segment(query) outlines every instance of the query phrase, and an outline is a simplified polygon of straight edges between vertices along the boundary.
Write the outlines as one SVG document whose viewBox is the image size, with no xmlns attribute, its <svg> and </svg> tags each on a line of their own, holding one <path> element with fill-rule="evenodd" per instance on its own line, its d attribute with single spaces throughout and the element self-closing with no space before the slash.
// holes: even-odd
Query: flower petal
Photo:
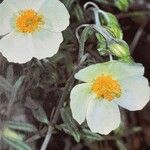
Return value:
<svg viewBox="0 0 150 150">
<path fill-rule="evenodd" d="M 121 81 L 122 89 L 122 96 L 118 99 L 116 101 L 120 106 L 127 109 L 132 111 L 139 110 L 140 110 L 149 102 L 150 98 L 150 87 L 148 85 L 148 80 L 144 77 L 139 76 L 135 76 L 135 77 L 125 79 Z"/>
<path fill-rule="evenodd" d="M 6 1 L 3 1 L 0 5 L 0 35 L 4 35 L 10 32 L 11 32 L 12 28 L 11 30 L 11 21 L 10 23 L 12 16 L 13 12 L 11 8 L 9 6 L 8 7 L 6 3 L 3 3 Z"/>
<path fill-rule="evenodd" d="M 18 34 L 13 32 L 3 37 L 0 41 L 0 50 L 5 57 L 11 62 L 15 62 L 24 63 L 28 61 L 32 58 L 33 55 L 32 54 L 28 49 L 28 41 L 27 36 L 22 35 L 24 34 Z"/>
<path fill-rule="evenodd" d="M 28 4 L 27 1 L 29 0 L 20 0 L 22 1 L 18 0 L 4 0 L 4 4 L 7 6 L 7 10 L 10 9 L 14 12 L 17 12 L 23 9 L 24 9 L 28 8 Z"/>
<path fill-rule="evenodd" d="M 82 83 L 84 84 L 79 84 L 74 87 L 71 92 L 70 97 L 71 100 L 70 105 L 72 112 L 73 118 L 80 124 L 85 120 L 85 116 L 86 114 L 87 108 L 89 101 L 92 97 L 91 92 L 91 88 L 90 84 L 86 83 Z"/>
<path fill-rule="evenodd" d="M 17 12 L 18 11 L 26 9 L 33 9 L 38 11 L 42 6 L 43 4 L 46 0 L 4 0 L 4 2 L 5 4 L 13 9 L 13 11 Z"/>
<path fill-rule="evenodd" d="M 117 61 L 108 61 L 110 62 L 96 64 L 92 65 L 80 70 L 79 72 L 75 74 L 75 78 L 84 82 L 91 82 L 99 76 L 103 74 L 112 75 L 114 78 L 119 79 L 120 79 L 132 76 L 139 75 L 143 75 L 144 73 L 144 67 L 140 64 L 136 63 L 132 64 L 124 63 Z"/>
<path fill-rule="evenodd" d="M 46 57 L 50 57 L 57 53 L 59 49 L 59 47 L 63 40 L 62 33 L 60 32 L 54 33 L 56 32 L 50 32 L 46 30 L 42 30 L 42 31 L 36 33 L 32 35 L 32 40 L 31 38 L 32 42 L 31 51 L 33 51 L 33 56 L 39 59 L 42 59 Z"/>
<path fill-rule="evenodd" d="M 68 12 L 66 8 L 63 3 L 58 0 L 47 0 L 43 5 L 39 11 L 40 13 L 44 15 L 45 20 L 46 24 L 46 28 L 51 31 L 60 32 L 66 29 L 66 28 L 69 24 L 69 17 L 70 17 Z"/>
<path fill-rule="evenodd" d="M 120 123 L 120 112 L 118 107 L 116 103 L 110 102 L 106 100 L 91 100 L 88 106 L 88 108 L 86 116 L 87 122 L 89 127 L 92 132 L 100 133 L 101 134 L 105 134 L 105 135 L 110 133 L 110 132 L 118 127 Z"/>
<path fill-rule="evenodd" d="M 42 7 L 46 0 L 23 0 L 26 1 L 26 9 L 30 9 L 28 8 L 33 9 L 39 11 L 40 8 Z M 20 2 L 20 0 L 18 1 L 22 4 L 20 5 L 24 5 L 22 3 L 22 0 Z"/>
</svg>

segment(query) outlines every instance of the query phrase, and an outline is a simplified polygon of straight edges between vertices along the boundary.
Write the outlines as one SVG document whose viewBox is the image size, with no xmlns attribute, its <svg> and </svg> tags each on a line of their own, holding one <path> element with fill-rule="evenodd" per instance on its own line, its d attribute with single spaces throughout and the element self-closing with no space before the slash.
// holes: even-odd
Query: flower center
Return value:
<svg viewBox="0 0 150 150">
<path fill-rule="evenodd" d="M 93 82 L 92 87 L 92 91 L 96 94 L 99 99 L 100 97 L 106 99 L 106 100 L 111 101 L 115 98 L 116 98 L 120 97 L 121 93 L 121 89 L 120 85 L 118 81 L 113 79 L 112 76 L 108 75 L 104 75 L 97 77 L 97 79 Z"/>
<path fill-rule="evenodd" d="M 31 9 L 27 9 L 27 10 L 20 11 L 19 15 L 16 20 L 16 27 L 19 32 L 28 33 L 32 33 L 40 29 L 42 25 L 46 24 L 44 23 L 44 19 L 42 15 L 40 15 L 35 11 Z"/>
</svg>

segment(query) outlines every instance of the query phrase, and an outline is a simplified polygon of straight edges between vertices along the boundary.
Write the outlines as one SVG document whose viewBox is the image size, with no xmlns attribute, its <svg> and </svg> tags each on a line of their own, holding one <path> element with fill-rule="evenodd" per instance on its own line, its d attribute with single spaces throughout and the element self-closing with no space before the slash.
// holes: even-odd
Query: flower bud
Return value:
<svg viewBox="0 0 150 150">
<path fill-rule="evenodd" d="M 105 26 L 105 28 L 114 38 L 121 39 L 123 38 L 123 33 L 120 27 L 120 26 L 113 24 L 111 25 Z"/>
<path fill-rule="evenodd" d="M 110 44 L 109 45 L 108 47 L 111 53 L 116 56 L 120 58 L 128 56 L 130 56 L 129 48 L 127 43 L 125 41 L 121 40 L 119 41 L 117 41 Z"/>
<path fill-rule="evenodd" d="M 120 61 L 128 63 L 133 63 L 134 62 L 131 56 L 129 55 L 130 56 L 126 56 L 119 59 Z"/>
<path fill-rule="evenodd" d="M 129 6 L 129 0 L 116 0 L 115 2 L 115 6 L 120 10 L 127 10 Z"/>
</svg>

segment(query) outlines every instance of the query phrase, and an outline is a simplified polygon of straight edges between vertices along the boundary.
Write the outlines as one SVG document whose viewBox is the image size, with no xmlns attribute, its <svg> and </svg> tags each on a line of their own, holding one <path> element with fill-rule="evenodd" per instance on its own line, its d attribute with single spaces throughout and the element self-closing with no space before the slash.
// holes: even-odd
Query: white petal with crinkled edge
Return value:
<svg viewBox="0 0 150 150">
<path fill-rule="evenodd" d="M 12 31 L 11 25 L 11 21 L 13 14 L 13 13 L 12 9 L 8 6 L 7 7 L 6 2 L 5 4 L 3 0 L 2 4 L 0 4 L 0 35 L 4 35 Z"/>
<path fill-rule="evenodd" d="M 101 134 L 105 134 L 105 135 L 110 133 L 110 132 L 118 127 L 121 121 L 120 112 L 117 104 L 110 102 L 106 100 L 98 100 L 94 99 L 96 100 L 91 100 L 89 103 L 86 116 L 87 122 L 89 127 L 92 132 L 100 133 Z"/>
<path fill-rule="evenodd" d="M 35 33 L 32 35 L 31 36 L 31 41 L 30 43 L 32 44 L 30 48 L 31 48 L 31 51 L 33 51 L 33 56 L 39 59 L 42 59 L 46 57 L 51 57 L 58 52 L 60 44 L 62 43 L 63 39 L 62 33 L 60 32 L 54 33 L 56 32 L 51 32 L 46 30 L 42 30 L 39 32 Z"/>
<path fill-rule="evenodd" d="M 120 61 L 108 61 L 110 62 L 95 64 L 91 65 L 85 68 L 80 70 L 79 72 L 75 74 L 75 78 L 82 81 L 87 82 L 91 82 L 97 78 L 99 76 L 103 74 L 110 75 L 114 77 L 112 78 L 121 79 L 126 78 L 132 76 L 139 75 L 143 75 L 144 73 L 144 68 L 142 64 L 136 63 L 131 64 L 119 62 Z"/>
<path fill-rule="evenodd" d="M 116 100 L 117 103 L 122 107 L 131 111 L 141 110 L 149 101 L 150 99 L 150 88 L 148 84 L 148 80 L 145 77 L 141 76 L 135 76 L 131 78 L 127 78 L 121 81 L 120 81 L 122 89 L 122 93 L 121 97 Z"/>
<path fill-rule="evenodd" d="M 35 9 L 33 10 L 39 11 L 40 8 L 44 5 L 45 1 L 49 1 L 47 0 L 25 0 L 26 2 L 26 9 Z M 22 6 L 22 0 L 21 0 L 20 4 L 21 3 Z"/>
<path fill-rule="evenodd" d="M 39 11 L 40 14 L 44 14 L 43 15 L 45 19 L 46 28 L 51 31 L 60 32 L 66 29 L 69 24 L 69 19 L 70 17 L 68 12 L 66 8 L 63 3 L 58 0 L 47 0 L 43 5 Z"/>
<path fill-rule="evenodd" d="M 40 9 L 45 2 L 47 0 L 4 0 L 4 3 L 8 6 L 15 12 L 17 12 L 21 10 L 29 9 L 33 9 L 37 11 Z"/>
<path fill-rule="evenodd" d="M 62 33 L 61 32 L 59 33 L 50 32 L 45 30 L 40 31 L 42 32 L 37 32 L 36 34 L 26 35 L 19 33 L 13 33 L 13 32 L 7 35 L 3 38 L 0 41 L 0 50 L 5 57 L 11 62 L 13 62 L 24 63 L 28 61 L 33 57 L 40 59 L 42 59 L 46 57 L 50 57 L 57 53 L 61 42 L 63 41 Z"/>
<path fill-rule="evenodd" d="M 0 50 L 4 56 L 9 60 L 7 61 L 13 62 L 17 62 L 24 63 L 30 60 L 33 56 L 31 52 L 31 51 L 28 50 L 28 37 L 23 35 L 24 34 L 17 34 L 13 32 L 9 34 L 8 35 L 3 37 L 0 41 Z"/>
<path fill-rule="evenodd" d="M 87 83 L 82 83 L 84 84 L 79 84 L 74 87 L 71 92 L 70 97 L 71 100 L 70 105 L 73 117 L 80 125 L 85 119 L 86 113 L 88 104 L 90 100 L 94 99 L 93 96 L 95 96 L 91 94 L 91 85 Z"/>
</svg>

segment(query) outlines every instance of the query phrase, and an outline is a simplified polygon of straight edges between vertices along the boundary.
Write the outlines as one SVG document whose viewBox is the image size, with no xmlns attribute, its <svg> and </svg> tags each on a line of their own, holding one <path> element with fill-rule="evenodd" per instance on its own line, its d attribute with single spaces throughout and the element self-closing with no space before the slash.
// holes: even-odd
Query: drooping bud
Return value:
<svg viewBox="0 0 150 150">
<path fill-rule="evenodd" d="M 117 40 L 119 41 L 114 41 L 108 45 L 108 47 L 111 53 L 116 56 L 120 58 L 121 58 L 125 57 L 130 56 L 129 46 L 128 45 L 125 41 L 121 40 Z"/>
<path fill-rule="evenodd" d="M 115 38 L 120 39 L 124 38 L 123 37 L 123 33 L 120 27 L 120 26 L 113 24 L 111 25 L 109 25 L 104 28 Z"/>
<path fill-rule="evenodd" d="M 100 17 L 100 21 L 102 25 L 103 27 L 104 25 L 104 27 L 114 38 L 121 39 L 123 38 L 123 33 L 120 27 L 120 25 L 115 15 L 112 14 L 107 12 L 101 11 L 104 13 L 101 13 Z"/>
<path fill-rule="evenodd" d="M 119 59 L 120 61 L 129 63 L 133 63 L 134 62 L 131 56 L 129 55 L 130 56 L 126 56 Z"/>
<path fill-rule="evenodd" d="M 129 6 L 130 0 L 115 0 L 115 6 L 120 10 L 127 10 Z"/>
</svg>

